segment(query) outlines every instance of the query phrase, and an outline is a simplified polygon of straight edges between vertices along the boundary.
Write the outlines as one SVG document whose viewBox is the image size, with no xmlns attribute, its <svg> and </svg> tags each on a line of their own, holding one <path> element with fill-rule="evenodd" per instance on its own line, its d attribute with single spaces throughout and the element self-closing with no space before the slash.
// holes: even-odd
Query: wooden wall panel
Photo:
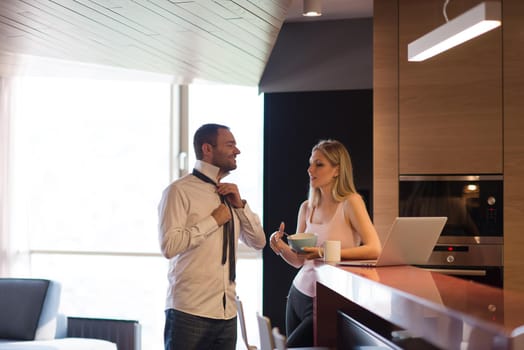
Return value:
<svg viewBox="0 0 524 350">
<path fill-rule="evenodd" d="M 524 242 L 524 111 L 524 74 L 523 70 L 524 54 L 524 2 L 520 0 L 504 0 L 503 7 L 504 69 L 504 201 L 505 214 L 504 223 L 504 261 L 505 267 L 504 282 L 506 288 L 524 291 L 524 260 L 523 256 Z"/>
<path fill-rule="evenodd" d="M 399 0 L 399 170 L 401 174 L 472 173 L 502 173 L 502 32 L 499 28 L 441 54 L 422 62 L 407 62 L 407 45 L 412 41 L 445 23 L 443 12 L 443 0 Z M 478 4 L 480 0 L 456 0 L 449 3 L 447 10 L 448 18 L 451 19 Z"/>
<path fill-rule="evenodd" d="M 373 166 L 374 182 L 373 186 L 374 202 L 374 223 L 382 241 L 387 233 L 394 219 L 398 214 L 398 29 L 398 1 L 386 1 L 374 0 L 374 95 Z"/>
<path fill-rule="evenodd" d="M 412 64 L 407 62 L 407 43 L 442 23 L 442 0 L 416 0 L 376 1 L 374 5 L 374 208 L 376 229 L 382 234 L 398 211 L 398 173 L 504 173 L 504 280 L 505 288 L 524 291 L 524 259 L 522 255 L 524 244 L 524 67 L 524 0 L 502 0 L 502 27 L 476 40 L 454 49 L 437 60 Z M 448 16 L 451 18 L 480 2 L 472 0 L 455 0 L 448 7 Z"/>
</svg>

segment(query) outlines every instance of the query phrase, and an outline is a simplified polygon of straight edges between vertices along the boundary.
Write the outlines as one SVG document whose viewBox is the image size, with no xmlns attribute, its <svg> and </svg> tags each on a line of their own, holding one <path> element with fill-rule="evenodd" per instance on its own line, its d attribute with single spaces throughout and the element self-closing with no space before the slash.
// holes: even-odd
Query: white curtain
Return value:
<svg viewBox="0 0 524 350">
<path fill-rule="evenodd" d="M 9 276 L 9 262 L 11 254 L 8 233 L 7 191 L 8 187 L 8 170 L 9 148 L 9 125 L 11 106 L 10 100 L 12 81 L 10 78 L 0 77 L 0 276 Z"/>
<path fill-rule="evenodd" d="M 13 136 L 12 132 L 16 110 L 16 95 L 20 88 L 20 79 L 13 77 L 0 77 L 0 277 L 9 277 L 13 276 L 22 277 L 26 277 L 30 276 L 30 265 L 31 259 L 26 232 L 19 232 L 14 236 L 11 229 L 12 227 L 10 220 L 13 214 L 10 210 L 10 203 L 12 203 L 12 193 L 10 185 L 12 178 L 12 169 L 10 168 L 13 151 Z"/>
</svg>

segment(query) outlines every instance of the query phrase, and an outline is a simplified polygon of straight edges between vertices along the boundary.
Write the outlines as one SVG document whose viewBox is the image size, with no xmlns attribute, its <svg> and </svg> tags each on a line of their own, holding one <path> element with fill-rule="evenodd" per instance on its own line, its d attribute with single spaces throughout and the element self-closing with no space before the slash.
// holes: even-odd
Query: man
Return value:
<svg viewBox="0 0 524 350">
<path fill-rule="evenodd" d="M 159 207 L 159 237 L 162 253 L 169 261 L 168 279 L 169 283 L 166 302 L 166 320 L 164 334 L 165 350 L 217 349 L 232 350 L 236 348 L 237 335 L 235 277 L 236 249 L 240 238 L 246 245 L 260 250 L 265 246 L 266 238 L 258 216 L 251 211 L 246 201 L 242 199 L 236 185 L 220 181 L 231 171 L 237 168 L 236 157 L 240 152 L 236 145 L 235 139 L 228 127 L 216 124 L 205 124 L 198 129 L 194 136 L 194 147 L 197 160 L 193 172 L 175 181 L 165 189 Z"/>
</svg>

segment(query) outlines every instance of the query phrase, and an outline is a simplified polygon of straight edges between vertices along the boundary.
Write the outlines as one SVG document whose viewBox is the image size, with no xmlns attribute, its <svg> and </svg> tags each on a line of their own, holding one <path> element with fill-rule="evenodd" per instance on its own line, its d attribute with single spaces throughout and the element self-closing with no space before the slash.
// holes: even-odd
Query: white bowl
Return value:
<svg viewBox="0 0 524 350">
<path fill-rule="evenodd" d="M 291 248 L 297 252 L 304 253 L 303 248 L 306 247 L 315 247 L 317 243 L 317 235 L 314 233 L 296 233 L 287 237 L 287 240 Z"/>
</svg>

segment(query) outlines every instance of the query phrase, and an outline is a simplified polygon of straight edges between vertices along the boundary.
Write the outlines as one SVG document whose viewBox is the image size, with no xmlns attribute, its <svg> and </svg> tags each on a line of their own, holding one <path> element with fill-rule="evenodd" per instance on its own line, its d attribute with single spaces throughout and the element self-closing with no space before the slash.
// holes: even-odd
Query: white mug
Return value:
<svg viewBox="0 0 524 350">
<path fill-rule="evenodd" d="M 324 242 L 323 246 L 324 250 L 324 261 L 327 262 L 339 262 L 341 259 L 341 242 L 339 241 L 329 240 Z"/>
</svg>

